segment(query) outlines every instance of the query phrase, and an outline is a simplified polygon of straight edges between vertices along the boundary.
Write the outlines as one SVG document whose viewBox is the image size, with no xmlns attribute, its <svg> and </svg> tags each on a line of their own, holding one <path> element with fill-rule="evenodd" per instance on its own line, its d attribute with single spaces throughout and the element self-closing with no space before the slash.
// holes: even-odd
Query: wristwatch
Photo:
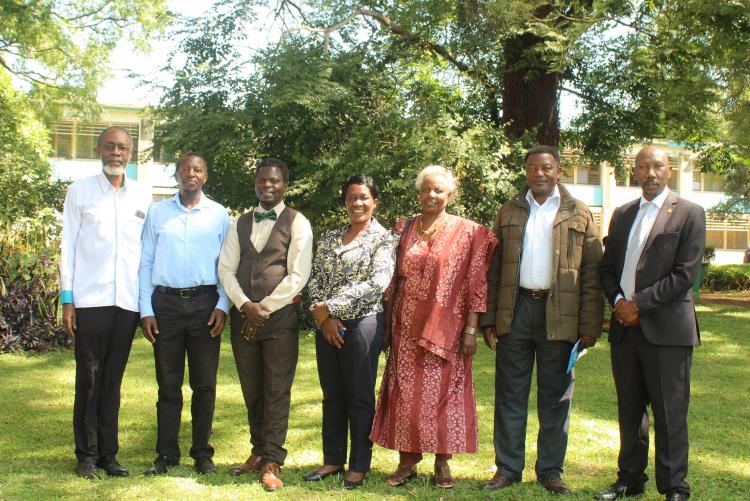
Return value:
<svg viewBox="0 0 750 501">
<path fill-rule="evenodd" d="M 470 326 L 466 326 L 463 331 L 464 333 L 474 337 L 476 337 L 478 330 L 476 327 Z"/>
</svg>

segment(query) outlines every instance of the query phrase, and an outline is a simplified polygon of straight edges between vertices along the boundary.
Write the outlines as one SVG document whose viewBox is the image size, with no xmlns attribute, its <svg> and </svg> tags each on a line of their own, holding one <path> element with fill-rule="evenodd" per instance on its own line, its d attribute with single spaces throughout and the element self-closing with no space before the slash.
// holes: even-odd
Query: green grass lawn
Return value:
<svg viewBox="0 0 750 501">
<path fill-rule="evenodd" d="M 395 468 L 398 454 L 375 446 L 373 467 L 364 489 L 352 492 L 344 491 L 337 480 L 329 479 L 319 484 L 304 484 L 301 476 L 322 461 L 320 433 L 321 398 L 316 369 L 312 334 L 302 335 L 300 361 L 293 392 L 287 463 L 282 472 L 286 487 L 276 494 L 264 493 L 255 476 L 231 477 L 226 473 L 231 465 L 245 460 L 249 452 L 246 416 L 226 331 L 220 367 L 213 441 L 219 473 L 208 477 L 197 476 L 187 455 L 190 445 L 189 390 L 186 386 L 182 437 L 183 465 L 156 479 L 141 476 L 155 456 L 156 414 L 156 386 L 150 345 L 138 333 L 123 384 L 119 459 L 132 473 L 128 479 L 81 480 L 73 474 L 72 410 L 74 370 L 72 351 L 41 356 L 0 355 L 0 499 L 280 499 L 299 500 L 336 499 L 450 499 L 463 500 L 486 499 L 531 500 L 550 498 L 534 481 L 535 439 L 537 431 L 535 393 L 530 401 L 526 476 L 523 484 L 492 495 L 478 490 L 482 482 L 491 478 L 494 454 L 492 446 L 494 359 L 488 349 L 482 348 L 474 363 L 480 427 L 480 453 L 457 456 L 452 463 L 457 488 L 444 492 L 430 486 L 432 457 L 425 458 L 418 479 L 394 490 L 382 481 Z M 750 311 L 726 306 L 699 306 L 703 346 L 694 353 L 690 415 L 690 480 L 694 500 L 750 500 Z M 614 390 L 610 371 L 608 343 L 600 342 L 580 363 L 570 428 L 570 440 L 564 477 L 580 499 L 587 499 L 615 478 L 618 441 Z M 660 499 L 653 480 L 648 484 L 644 500 Z M 647 474 L 653 479 L 652 465 Z"/>
</svg>

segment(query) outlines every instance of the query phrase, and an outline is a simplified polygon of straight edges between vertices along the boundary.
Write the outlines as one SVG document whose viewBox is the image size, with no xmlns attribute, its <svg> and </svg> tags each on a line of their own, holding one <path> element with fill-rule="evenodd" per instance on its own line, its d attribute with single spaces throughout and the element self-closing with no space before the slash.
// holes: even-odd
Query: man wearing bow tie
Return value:
<svg viewBox="0 0 750 501">
<path fill-rule="evenodd" d="M 596 499 L 609 500 L 642 494 L 647 480 L 645 473 L 648 457 L 648 405 L 652 410 L 654 419 L 656 458 L 655 474 L 658 491 L 666 496 L 667 501 L 685 501 L 691 494 L 686 480 L 688 463 L 688 440 L 687 415 L 690 390 L 690 371 L 693 347 L 699 345 L 699 334 L 691 290 L 696 279 L 704 251 L 706 235 L 704 211 L 702 207 L 674 195 L 667 186 L 671 171 L 668 155 L 659 148 L 647 146 L 637 154 L 633 173 L 642 190 L 642 197 L 616 209 L 611 220 L 606 248 L 600 267 L 600 276 L 605 295 L 613 307 L 609 338 L 611 345 L 611 361 L 618 402 L 618 414 L 621 444 L 618 460 L 618 478 L 610 488 L 596 495 Z"/>
<path fill-rule="evenodd" d="M 288 425 L 291 388 L 297 364 L 299 320 L 301 313 L 298 296 L 308 280 L 311 270 L 313 236 L 309 222 L 302 214 L 284 205 L 283 197 L 288 186 L 289 170 L 283 161 L 269 157 L 258 164 L 255 176 L 255 192 L 260 205 L 236 220 L 227 234 L 219 260 L 219 277 L 234 306 L 230 311 L 232 348 L 248 413 L 252 451 L 246 462 L 231 469 L 229 473 L 234 476 L 255 471 L 261 471 L 261 482 L 266 490 L 275 491 L 283 487 L 279 472 L 286 456 L 284 446 Z"/>
</svg>

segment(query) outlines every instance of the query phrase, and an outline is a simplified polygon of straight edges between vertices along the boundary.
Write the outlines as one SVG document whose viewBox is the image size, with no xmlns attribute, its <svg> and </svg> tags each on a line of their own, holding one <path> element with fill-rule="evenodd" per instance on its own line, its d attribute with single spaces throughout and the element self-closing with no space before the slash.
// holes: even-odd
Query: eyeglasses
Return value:
<svg viewBox="0 0 750 501">
<path fill-rule="evenodd" d="M 123 153 L 127 153 L 130 149 L 130 145 L 115 143 L 105 143 L 101 145 L 103 149 L 109 152 L 114 152 L 116 149 Z"/>
</svg>

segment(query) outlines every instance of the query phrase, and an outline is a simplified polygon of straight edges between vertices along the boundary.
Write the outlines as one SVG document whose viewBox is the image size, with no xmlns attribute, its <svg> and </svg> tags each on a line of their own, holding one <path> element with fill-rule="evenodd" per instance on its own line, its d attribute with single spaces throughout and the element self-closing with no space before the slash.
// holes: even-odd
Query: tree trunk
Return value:
<svg viewBox="0 0 750 501">
<path fill-rule="evenodd" d="M 558 89 L 560 77 L 559 73 L 548 73 L 539 57 L 530 58 L 524 53 L 543 41 L 537 37 L 526 33 L 508 41 L 504 47 L 506 65 L 503 90 L 503 121 L 506 134 L 512 138 L 520 138 L 527 132 L 536 130 L 535 138 L 538 143 L 558 147 L 560 138 L 559 119 Z"/>
</svg>

